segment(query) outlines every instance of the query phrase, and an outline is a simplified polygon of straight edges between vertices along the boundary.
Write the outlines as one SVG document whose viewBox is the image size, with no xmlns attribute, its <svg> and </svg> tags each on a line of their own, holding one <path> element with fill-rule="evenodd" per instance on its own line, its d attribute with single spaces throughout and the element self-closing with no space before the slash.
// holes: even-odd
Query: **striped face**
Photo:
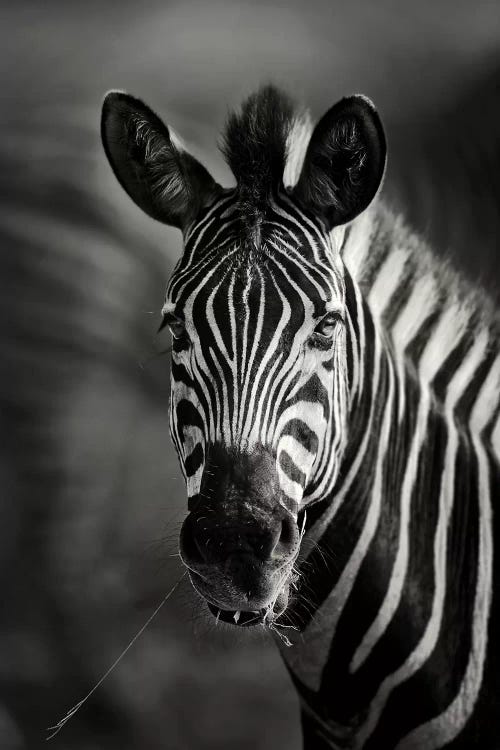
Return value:
<svg viewBox="0 0 500 750">
<path fill-rule="evenodd" d="M 264 609 L 276 591 L 276 581 L 271 578 L 260 588 L 243 575 L 243 583 L 220 574 L 214 593 L 214 569 L 206 553 L 214 543 L 225 555 L 245 544 L 248 525 L 264 547 L 272 549 L 280 575 L 290 574 L 299 546 L 296 518 L 300 507 L 323 492 L 325 483 L 335 479 L 344 441 L 347 370 L 345 351 L 344 296 L 341 261 L 333 238 L 282 191 L 274 196 L 257 236 L 248 237 L 236 198 L 231 193 L 215 203 L 187 233 L 184 252 L 168 286 L 163 313 L 173 335 L 170 419 L 171 432 L 185 478 L 191 513 L 181 536 L 181 553 L 192 571 L 193 583 L 214 606 L 233 611 L 242 609 L 241 592 L 249 586 L 252 612 Z M 203 576 L 213 581 L 209 591 L 203 583 Z"/>
<path fill-rule="evenodd" d="M 226 451 L 228 459 L 263 450 L 273 457 L 273 482 L 279 486 L 279 499 L 295 515 L 325 477 L 335 475 L 343 442 L 347 372 L 345 352 L 344 293 L 340 256 L 320 223 L 307 216 L 283 192 L 275 197 L 261 226 L 258 245 L 249 245 L 237 203 L 232 195 L 218 201 L 187 234 L 184 253 L 169 283 L 163 313 L 173 335 L 170 428 L 186 480 L 189 499 L 197 498 L 208 483 L 206 475 L 214 447 Z"/>
</svg>

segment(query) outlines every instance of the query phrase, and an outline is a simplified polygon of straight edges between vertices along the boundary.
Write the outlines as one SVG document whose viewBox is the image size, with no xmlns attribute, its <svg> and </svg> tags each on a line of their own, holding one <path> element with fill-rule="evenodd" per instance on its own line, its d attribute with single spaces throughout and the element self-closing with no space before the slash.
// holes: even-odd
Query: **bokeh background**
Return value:
<svg viewBox="0 0 500 750">
<path fill-rule="evenodd" d="M 215 145 L 228 110 L 260 83 L 272 80 L 309 105 L 316 118 L 342 95 L 362 91 L 377 103 L 389 131 L 390 157 L 385 194 L 436 247 L 497 298 L 500 190 L 500 6 L 498 1 L 424 0 L 308 0 L 232 0 L 168 2 L 24 2 L 0 4 L 0 387 L 0 749 L 44 747 L 45 727 L 58 721 L 95 683 L 182 574 L 175 541 L 185 510 L 184 488 L 168 437 L 168 337 L 156 336 L 165 283 L 180 251 L 180 235 L 144 217 L 121 191 L 105 161 L 99 139 L 100 104 L 107 89 L 122 88 L 142 98 L 170 123 L 222 183 L 232 181 Z M 217 628 L 185 580 L 112 674 L 48 747 L 75 750 L 272 750 L 299 750 L 298 703 L 276 649 L 263 633 Z"/>
</svg>

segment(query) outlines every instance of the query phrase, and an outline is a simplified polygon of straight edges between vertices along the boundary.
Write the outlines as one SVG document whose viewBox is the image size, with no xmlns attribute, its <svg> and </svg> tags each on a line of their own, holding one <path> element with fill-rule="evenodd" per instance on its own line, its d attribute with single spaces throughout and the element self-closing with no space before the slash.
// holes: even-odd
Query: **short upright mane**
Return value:
<svg viewBox="0 0 500 750">
<path fill-rule="evenodd" d="M 287 143 L 293 125 L 295 108 L 291 99 L 272 85 L 268 85 L 261 88 L 245 100 L 240 110 L 229 115 L 222 141 L 221 150 L 236 179 L 241 204 L 244 211 L 256 220 L 264 212 L 271 190 L 281 183 L 287 159 Z"/>
</svg>

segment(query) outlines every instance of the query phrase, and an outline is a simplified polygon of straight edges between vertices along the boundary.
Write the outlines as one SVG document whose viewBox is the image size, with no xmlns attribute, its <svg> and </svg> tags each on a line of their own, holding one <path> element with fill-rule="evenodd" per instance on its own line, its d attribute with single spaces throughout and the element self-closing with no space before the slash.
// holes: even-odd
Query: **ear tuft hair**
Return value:
<svg viewBox="0 0 500 750">
<path fill-rule="evenodd" d="M 317 159 L 319 163 L 326 162 L 332 165 L 331 169 L 328 174 L 319 172 L 316 174 L 317 194 L 323 198 L 323 207 L 328 208 L 340 209 L 345 201 L 351 202 L 353 193 L 360 185 L 360 175 L 367 158 L 367 154 L 360 140 L 357 123 L 353 120 L 339 120 L 336 131 L 332 135 L 329 143 L 318 149 Z"/>
<path fill-rule="evenodd" d="M 279 185 L 282 181 L 287 158 L 287 140 L 294 121 L 294 107 L 290 98 L 271 84 L 261 88 L 244 102 L 240 111 L 231 113 L 228 118 L 221 146 L 221 150 L 237 181 L 241 202 L 251 209 L 257 212 L 263 211 L 271 190 Z"/>
</svg>

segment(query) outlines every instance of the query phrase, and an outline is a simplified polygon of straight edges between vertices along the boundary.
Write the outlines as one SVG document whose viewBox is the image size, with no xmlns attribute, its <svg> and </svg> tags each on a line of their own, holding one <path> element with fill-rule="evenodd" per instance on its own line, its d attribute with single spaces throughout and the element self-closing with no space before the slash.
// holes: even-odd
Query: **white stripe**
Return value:
<svg viewBox="0 0 500 750">
<path fill-rule="evenodd" d="M 300 502 L 303 493 L 303 489 L 300 484 L 295 482 L 288 477 L 279 464 L 277 464 L 277 472 L 280 486 L 284 493 L 291 499 L 298 503 Z"/>
<path fill-rule="evenodd" d="M 283 176 L 283 183 L 285 187 L 290 187 L 295 186 L 299 178 L 313 127 L 312 121 L 309 112 L 305 111 L 294 118 L 287 140 L 286 147 L 287 158 Z"/>
<path fill-rule="evenodd" d="M 343 260 L 352 277 L 357 280 L 363 277 L 362 271 L 368 252 L 373 249 L 371 246 L 374 229 L 374 213 L 372 209 L 368 208 L 351 224 L 349 235 L 344 243 L 343 254 Z"/>
<path fill-rule="evenodd" d="M 371 310 L 374 315 L 381 317 L 389 304 L 394 293 L 400 284 L 408 254 L 406 249 L 397 248 L 388 253 L 384 261 L 377 271 L 377 275 L 368 296 L 368 302 Z"/>
<path fill-rule="evenodd" d="M 286 434 L 282 436 L 279 441 L 278 448 L 278 457 L 283 450 L 290 456 L 297 468 L 306 475 L 306 482 L 315 457 L 315 454 L 306 449 L 294 436 Z"/>
<path fill-rule="evenodd" d="M 395 341 L 398 348 L 405 349 L 417 334 L 425 320 L 430 316 L 437 301 L 437 288 L 433 277 L 424 277 L 417 280 L 414 285 L 410 296 L 395 322 L 391 330 L 392 337 Z"/>
</svg>

